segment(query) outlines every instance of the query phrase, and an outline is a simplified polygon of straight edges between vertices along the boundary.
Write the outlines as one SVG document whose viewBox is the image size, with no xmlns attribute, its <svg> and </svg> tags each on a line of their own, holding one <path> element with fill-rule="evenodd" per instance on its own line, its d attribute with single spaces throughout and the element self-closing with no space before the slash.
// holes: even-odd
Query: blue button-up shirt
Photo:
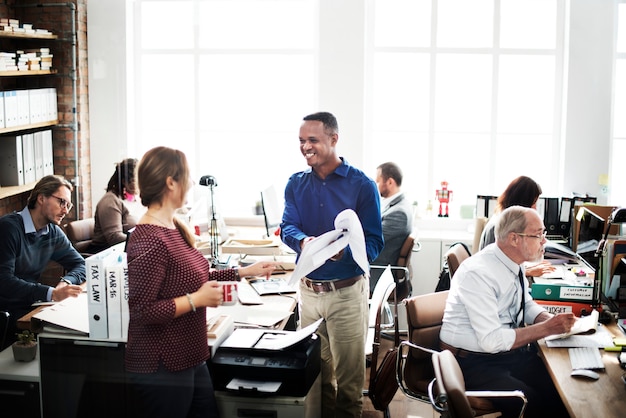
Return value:
<svg viewBox="0 0 626 418">
<path fill-rule="evenodd" d="M 285 207 L 281 227 L 281 237 L 284 243 L 294 250 L 300 256 L 301 251 L 300 242 L 305 238 L 310 236 L 315 237 L 334 229 L 334 219 L 344 209 L 351 209 L 355 211 L 363 227 L 367 257 L 370 262 L 376 258 L 384 246 L 380 209 L 380 201 L 376 184 L 361 171 L 351 166 L 341 157 L 342 164 L 323 180 L 311 169 L 293 174 L 288 181 L 285 191 Z M 353 259 L 349 247 L 347 247 L 342 258 L 336 261 L 328 261 L 311 273 L 307 277 L 317 280 L 333 280 L 350 278 L 364 273 Z"/>
</svg>

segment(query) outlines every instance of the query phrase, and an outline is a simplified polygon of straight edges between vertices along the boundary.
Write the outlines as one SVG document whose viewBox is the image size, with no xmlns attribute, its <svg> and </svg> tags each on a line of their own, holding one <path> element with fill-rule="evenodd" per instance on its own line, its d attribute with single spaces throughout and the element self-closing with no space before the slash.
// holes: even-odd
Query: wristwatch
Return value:
<svg viewBox="0 0 626 418">
<path fill-rule="evenodd" d="M 72 285 L 73 284 L 69 279 L 62 277 L 60 280 L 60 282 L 64 282 L 68 284 L 68 285 Z"/>
</svg>

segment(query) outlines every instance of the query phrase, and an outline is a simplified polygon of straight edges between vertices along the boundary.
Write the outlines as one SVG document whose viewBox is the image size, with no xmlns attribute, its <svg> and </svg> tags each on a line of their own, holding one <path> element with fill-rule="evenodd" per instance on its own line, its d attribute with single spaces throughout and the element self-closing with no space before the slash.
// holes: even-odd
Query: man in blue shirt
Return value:
<svg viewBox="0 0 626 418">
<path fill-rule="evenodd" d="M 376 184 L 361 171 L 351 166 L 335 152 L 338 139 L 338 126 L 336 118 L 331 113 L 319 112 L 305 117 L 299 131 L 300 150 L 311 169 L 292 174 L 285 189 L 285 207 L 281 229 L 281 239 L 300 255 L 304 246 L 310 240 L 334 228 L 335 217 L 344 209 L 352 209 L 357 215 L 362 225 L 368 262 L 374 260 L 383 247 L 383 241 L 379 198 Z M 325 319 L 318 331 L 322 344 L 321 354 L 322 360 L 322 417 L 360 417 L 362 410 L 362 392 L 365 382 L 365 357 L 364 346 L 367 329 L 369 285 L 366 274 L 353 259 L 351 249 L 347 247 L 300 281 L 300 303 L 301 325 L 305 327 L 320 318 Z"/>
<path fill-rule="evenodd" d="M 59 176 L 48 175 L 42 178 L 34 187 L 29 197 L 27 207 L 20 212 L 11 213 L 0 218 L 0 301 L 0 310 L 7 311 L 10 315 L 6 338 L 8 344 L 15 340 L 16 325 L 17 319 L 32 310 L 32 303 L 42 301 L 60 301 L 68 297 L 79 295 L 83 288 L 79 285 L 85 281 L 85 260 L 74 248 L 69 240 L 59 226 L 62 220 L 72 208 L 71 198 L 72 186 L 68 181 Z M 39 283 L 39 278 L 50 260 L 56 261 L 65 269 L 66 273 L 55 288 Z"/>
</svg>

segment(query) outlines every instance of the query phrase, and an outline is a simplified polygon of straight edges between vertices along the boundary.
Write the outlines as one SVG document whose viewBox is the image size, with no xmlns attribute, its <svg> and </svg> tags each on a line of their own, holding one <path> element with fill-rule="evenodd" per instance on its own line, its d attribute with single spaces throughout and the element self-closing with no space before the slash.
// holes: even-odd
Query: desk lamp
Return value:
<svg viewBox="0 0 626 418">
<path fill-rule="evenodd" d="M 601 304 L 602 289 L 601 291 L 602 283 L 605 275 L 604 268 L 605 270 L 604 259 L 607 254 L 606 244 L 611 227 L 615 225 L 626 223 L 626 208 L 616 208 L 609 217 L 603 237 L 599 243 L 595 253 L 595 256 L 599 258 L 599 281 L 597 275 L 594 281 L 594 289 L 593 304 L 595 308 L 599 308 Z M 600 322 L 604 322 L 603 319 L 606 320 L 603 316 L 604 312 L 601 312 Z"/>
<path fill-rule="evenodd" d="M 214 188 L 217 187 L 217 183 L 215 177 L 209 175 L 205 175 L 200 178 L 199 185 L 210 187 L 211 209 L 211 217 L 209 230 L 211 246 L 211 261 L 214 267 L 219 263 L 218 244 L 219 246 L 218 238 L 218 234 L 216 212 L 214 202 Z"/>
</svg>

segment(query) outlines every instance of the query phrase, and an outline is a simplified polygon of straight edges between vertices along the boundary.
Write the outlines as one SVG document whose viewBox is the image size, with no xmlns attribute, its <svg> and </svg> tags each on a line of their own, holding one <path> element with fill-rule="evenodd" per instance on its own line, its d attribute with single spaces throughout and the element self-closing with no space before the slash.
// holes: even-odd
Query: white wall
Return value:
<svg viewBox="0 0 626 418">
<path fill-rule="evenodd" d="M 127 130 L 126 31 L 126 0 L 98 0 L 88 2 L 88 55 L 89 77 L 89 111 L 90 115 L 92 207 L 94 211 L 97 203 L 105 192 L 108 181 L 115 169 L 114 164 L 128 157 L 137 157 L 127 155 Z"/>
<path fill-rule="evenodd" d="M 607 200 L 598 183 L 599 176 L 609 172 L 611 96 L 613 56 L 612 52 L 614 1 L 570 0 L 571 15 L 567 91 L 562 150 L 564 161 L 564 171 L 560 173 L 561 195 L 568 195 L 572 192 L 588 193 L 598 197 L 598 203 L 605 204 Z M 127 136 L 126 101 L 127 81 L 125 77 L 126 53 L 125 27 L 129 16 L 126 11 L 125 0 L 88 1 L 89 67 L 93 203 L 97 203 L 113 170 L 114 163 L 128 157 L 126 143 Z M 362 36 L 368 2 L 361 0 L 320 0 L 320 42 L 321 46 L 319 76 L 320 111 L 331 105 L 340 122 L 340 154 L 349 156 L 349 162 L 358 167 L 363 165 L 364 146 L 367 135 L 363 104 L 365 96 L 365 44 Z M 541 150 L 537 150 L 537 162 L 541 163 Z"/>
</svg>

